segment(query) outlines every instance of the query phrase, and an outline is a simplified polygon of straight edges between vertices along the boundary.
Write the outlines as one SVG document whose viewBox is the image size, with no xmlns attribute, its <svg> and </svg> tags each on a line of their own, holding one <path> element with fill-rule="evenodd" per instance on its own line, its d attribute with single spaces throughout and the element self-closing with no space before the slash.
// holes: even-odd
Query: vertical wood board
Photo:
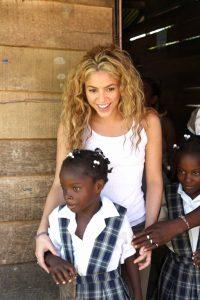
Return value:
<svg viewBox="0 0 200 300">
<path fill-rule="evenodd" d="M 62 93 L 56 93 L 40 92 L 12 91 L 0 91 L 0 104 L 10 103 L 21 102 L 46 102 L 44 101 L 51 102 L 59 102 L 61 99 Z"/>
<path fill-rule="evenodd" d="M 39 49 L 11 47 L 0 47 L 0 61 L 6 61 L 6 63 L 0 63 L 0 90 L 20 90 L 31 91 L 52 92 L 59 93 L 63 90 L 63 86 L 67 75 L 70 69 L 76 65 L 82 58 L 85 52 L 81 51 L 67 51 L 44 49 Z"/>
<path fill-rule="evenodd" d="M 99 38 L 97 39 L 96 44 L 101 42 L 100 34 L 112 35 L 112 8 L 106 7 L 101 7 L 89 6 L 55 2 L 35 1 L 8 2 L 0 2 L 0 17 L 1 21 L 0 32 L 0 43 L 3 45 L 36 47 L 71 49 L 85 49 L 81 41 L 87 38 L 88 46 L 86 50 L 89 46 L 89 40 L 96 38 L 91 35 L 93 34 L 99 34 Z M 90 33 L 84 37 L 84 33 Z M 77 47 L 79 43 L 81 47 Z"/>
<path fill-rule="evenodd" d="M 0 140 L 0 172 L 1 176 L 31 175 L 38 174 L 53 174 L 55 170 L 56 156 L 56 139 L 51 140 L 45 139 L 34 140 L 31 139 L 27 140 Z"/>
<path fill-rule="evenodd" d="M 21 103 L 16 103 L 0 104 L 0 116 L 1 114 L 0 123 L 0 139 L 4 139 L 23 138 L 56 138 L 57 134 L 57 130 L 60 119 L 61 107 L 61 103 L 47 103 L 49 102 L 41 103 Z"/>
<path fill-rule="evenodd" d="M 35 244 L 34 237 L 36 233 L 39 223 L 38 221 L 28 222 L 0 222 L 0 238 L 1 242 L 0 253 L 0 265 L 4 264 L 8 264 L 28 262 L 35 261 L 35 257 L 34 253 L 35 249 Z"/>
<path fill-rule="evenodd" d="M 40 220 L 42 213 L 47 194 L 50 190 L 53 180 L 53 176 L 44 176 L 11 177 L 0 177 L 0 222 L 11 221 L 17 221 Z"/>
<path fill-rule="evenodd" d="M 45 1 L 49 1 L 66 3 L 71 4 L 88 5 L 93 6 L 106 7 L 110 7 L 114 8 L 115 4 L 115 0 L 42 0 Z M 32 1 L 39 1 L 37 0 L 29 0 Z"/>
<path fill-rule="evenodd" d="M 59 300 L 59 289 L 57 285 L 53 281 L 50 275 L 45 272 L 35 263 L 29 263 L 9 265 L 4 265 L 0 266 L 0 282 L 1 300 L 28 300 L 26 299 L 35 300 Z M 67 300 L 71 300 L 71 298 L 67 298 Z M 69 291 L 70 293 L 70 286 Z"/>
</svg>

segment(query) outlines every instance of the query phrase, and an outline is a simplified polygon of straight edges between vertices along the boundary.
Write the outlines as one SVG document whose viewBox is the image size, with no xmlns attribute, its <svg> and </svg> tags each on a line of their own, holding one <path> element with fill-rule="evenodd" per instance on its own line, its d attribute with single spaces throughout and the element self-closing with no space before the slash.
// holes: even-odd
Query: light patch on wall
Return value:
<svg viewBox="0 0 200 300">
<path fill-rule="evenodd" d="M 58 57 L 54 58 L 54 63 L 60 65 L 64 65 L 66 62 L 64 58 L 62 57 Z"/>
<path fill-rule="evenodd" d="M 57 75 L 57 79 L 60 80 L 64 80 L 66 76 L 65 75 L 64 73 L 61 73 Z"/>
<path fill-rule="evenodd" d="M 18 149 L 14 149 L 11 154 L 11 156 L 13 159 L 17 159 L 22 157 L 22 154 L 20 150 Z"/>
</svg>

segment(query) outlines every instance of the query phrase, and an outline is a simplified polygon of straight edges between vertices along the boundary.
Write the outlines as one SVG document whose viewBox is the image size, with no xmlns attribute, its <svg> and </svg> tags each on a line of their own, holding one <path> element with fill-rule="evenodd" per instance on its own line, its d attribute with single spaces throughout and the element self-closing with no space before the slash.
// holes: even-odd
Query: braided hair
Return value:
<svg viewBox="0 0 200 300">
<path fill-rule="evenodd" d="M 68 169 L 72 170 L 76 170 L 82 174 L 80 175 L 86 176 L 90 176 L 93 180 L 95 182 L 98 180 L 103 179 L 105 183 L 108 181 L 108 173 L 111 173 L 112 169 L 113 168 L 109 169 L 108 165 L 110 164 L 110 161 L 106 158 L 101 150 L 102 149 L 96 148 L 94 151 L 90 150 L 80 149 L 76 149 L 69 153 L 63 162 L 61 168 L 60 175 L 64 170 Z"/>
<path fill-rule="evenodd" d="M 200 159 L 200 136 L 194 135 L 189 135 L 185 134 L 179 145 L 174 144 L 175 158 L 175 171 L 177 171 L 177 166 L 182 156 L 188 154 L 199 157 Z"/>
</svg>

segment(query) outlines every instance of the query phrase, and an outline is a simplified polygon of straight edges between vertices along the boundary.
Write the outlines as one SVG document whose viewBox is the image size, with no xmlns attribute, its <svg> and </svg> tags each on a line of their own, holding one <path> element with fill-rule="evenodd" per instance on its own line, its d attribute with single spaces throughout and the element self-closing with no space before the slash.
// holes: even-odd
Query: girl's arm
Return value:
<svg viewBox="0 0 200 300">
<path fill-rule="evenodd" d="M 133 264 L 133 260 L 135 259 L 135 255 L 132 256 L 127 258 L 125 261 L 126 268 L 130 282 L 134 292 L 134 299 L 137 300 L 142 300 L 142 295 L 141 284 L 140 277 L 139 273 L 138 266 L 137 264 Z"/>
<path fill-rule="evenodd" d="M 146 198 L 146 227 L 150 226 L 157 221 L 158 215 L 160 210 L 163 187 L 162 172 L 162 133 L 161 128 L 160 121 L 158 117 L 155 112 L 151 112 L 147 114 L 145 130 L 146 129 L 148 141 L 147 143 L 146 150 L 145 164 L 146 172 L 146 183 L 147 187 Z"/>
<path fill-rule="evenodd" d="M 148 235 L 160 246 L 165 244 L 171 240 L 173 238 L 179 234 L 181 234 L 188 230 L 188 228 L 184 221 L 181 218 L 177 218 L 177 219 L 158 222 L 145 229 L 145 230 L 138 234 L 136 232 L 135 237 L 133 240 L 133 245 L 137 248 L 143 247 L 143 246 L 147 249 L 153 249 L 157 246 L 154 245 L 156 244 L 150 245 L 147 239 L 147 235 Z M 188 214 L 185 215 L 186 219 L 188 222 L 191 228 L 198 226 L 200 226 L 200 206 Z"/>
<path fill-rule="evenodd" d="M 62 163 L 68 151 L 67 150 L 64 133 L 64 129 L 61 123 L 58 129 L 57 144 L 56 170 L 54 181 L 47 198 L 44 209 L 42 218 L 38 229 L 37 234 L 48 231 L 49 222 L 48 221 L 48 217 L 54 208 L 64 202 L 62 191 L 60 184 L 59 175 Z M 49 250 L 56 256 L 56 252 L 50 240 L 46 234 L 42 234 L 36 238 L 36 249 L 35 254 L 37 258 L 39 264 L 42 268 L 48 272 L 48 269 L 44 261 L 44 252 Z"/>
</svg>

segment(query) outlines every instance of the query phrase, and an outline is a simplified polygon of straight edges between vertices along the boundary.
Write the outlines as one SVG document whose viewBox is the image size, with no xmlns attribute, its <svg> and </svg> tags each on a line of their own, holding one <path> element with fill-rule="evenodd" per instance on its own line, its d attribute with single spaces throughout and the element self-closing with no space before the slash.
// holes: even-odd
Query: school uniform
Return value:
<svg viewBox="0 0 200 300">
<path fill-rule="evenodd" d="M 77 225 L 75 215 L 66 205 L 55 209 L 51 214 L 49 218 L 50 227 L 49 232 L 50 237 L 59 255 L 64 259 L 73 264 L 78 274 L 76 286 L 76 299 L 93 300 L 99 299 L 104 300 L 126 300 L 130 299 L 128 292 L 120 274 L 119 264 L 124 263 L 126 258 L 135 254 L 135 250 L 131 244 L 132 238 L 132 231 L 127 218 L 125 208 L 112 202 L 107 197 L 102 197 L 102 205 L 99 211 L 91 219 L 86 228 L 82 239 L 75 235 Z"/>
<path fill-rule="evenodd" d="M 193 252 L 200 248 L 200 242 L 199 225 L 198 227 L 190 230 L 173 238 L 169 247 L 170 251 L 163 265 L 159 281 L 158 300 L 200 300 L 200 269 L 196 266 L 194 266 L 192 258 Z M 200 195 L 192 200 L 182 189 L 181 185 L 173 184 L 166 187 L 166 200 L 168 211 L 168 219 L 175 219 L 193 210 L 200 205 Z"/>
</svg>

